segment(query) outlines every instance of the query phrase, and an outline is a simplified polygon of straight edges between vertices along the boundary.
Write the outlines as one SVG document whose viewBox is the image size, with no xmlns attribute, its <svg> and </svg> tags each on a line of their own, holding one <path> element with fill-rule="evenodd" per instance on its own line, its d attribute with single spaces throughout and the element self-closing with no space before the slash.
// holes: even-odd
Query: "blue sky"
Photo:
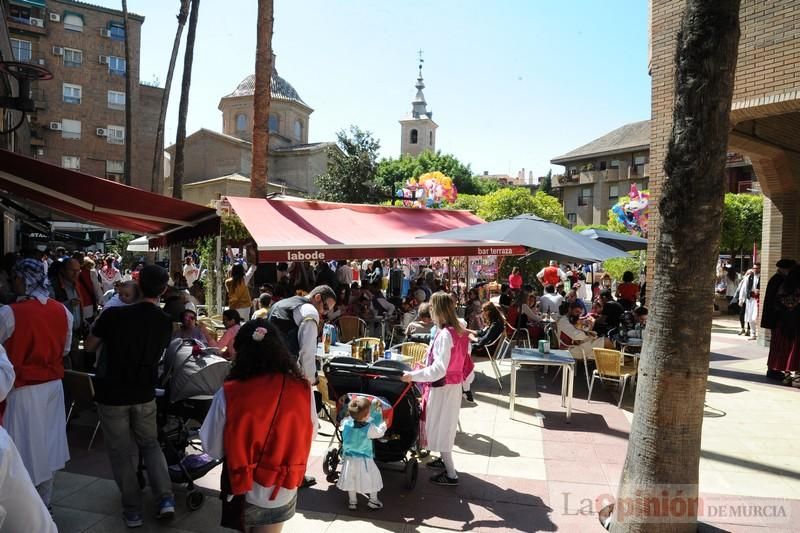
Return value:
<svg viewBox="0 0 800 533">
<path fill-rule="evenodd" d="M 512 173 L 523 167 L 541 176 L 550 168 L 549 160 L 628 122 L 650 118 L 650 79 L 647 73 L 647 2 L 640 0 L 573 0 L 562 2 L 547 0 L 436 0 L 432 1 L 342 0 L 275 0 L 274 48 L 278 73 L 293 85 L 313 109 L 309 132 L 311 142 L 334 140 L 336 132 L 353 124 L 372 132 L 381 141 L 381 156 L 398 157 L 400 146 L 398 119 L 410 111 L 417 69 L 417 50 L 424 49 L 425 95 L 439 128 L 436 147 L 470 164 L 475 173 Z M 256 1 L 201 0 L 188 125 L 190 133 L 201 127 L 222 130 L 218 101 L 254 70 Z M 178 0 L 129 0 L 129 9 L 146 17 L 143 32 L 141 79 L 165 79 L 174 32 Z M 174 142 L 181 71 L 175 77 L 167 125 L 167 144 Z M 98 4 L 119 9 L 120 1 L 94 0 Z"/>
</svg>

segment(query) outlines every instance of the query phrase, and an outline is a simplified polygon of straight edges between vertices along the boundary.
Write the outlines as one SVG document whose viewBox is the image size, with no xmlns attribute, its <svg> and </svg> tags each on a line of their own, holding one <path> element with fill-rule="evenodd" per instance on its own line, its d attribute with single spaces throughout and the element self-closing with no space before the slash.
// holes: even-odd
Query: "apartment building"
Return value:
<svg viewBox="0 0 800 533">
<path fill-rule="evenodd" d="M 15 60 L 42 66 L 53 74 L 53 80 L 33 82 L 31 91 L 37 110 L 29 115 L 31 155 L 56 165 L 122 182 L 126 142 L 133 142 L 133 160 L 131 164 L 131 185 L 150 191 L 157 120 L 163 89 L 139 83 L 139 72 L 141 28 L 145 17 L 129 13 L 129 28 L 130 64 L 126 63 L 124 42 L 126 29 L 122 12 L 74 0 L 9 0 L 6 19 Z M 133 112 L 132 139 L 125 139 L 126 74 L 134 80 L 131 102 Z"/>
<path fill-rule="evenodd" d="M 624 125 L 582 146 L 551 160 L 552 164 L 562 165 L 566 168 L 563 174 L 553 176 L 552 185 L 562 202 L 565 214 L 571 225 L 607 224 L 609 209 L 618 202 L 619 197 L 627 195 L 634 183 L 640 191 L 650 187 L 650 139 L 651 121 L 646 120 Z M 737 152 L 729 152 L 726 167 L 726 192 L 740 193 L 759 192 L 758 184 L 750 158 Z"/>
</svg>

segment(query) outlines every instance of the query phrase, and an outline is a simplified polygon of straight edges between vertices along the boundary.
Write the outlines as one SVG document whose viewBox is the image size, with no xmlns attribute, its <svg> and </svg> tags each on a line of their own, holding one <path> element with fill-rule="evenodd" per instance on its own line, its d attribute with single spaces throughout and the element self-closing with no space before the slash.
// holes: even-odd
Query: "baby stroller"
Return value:
<svg viewBox="0 0 800 533">
<path fill-rule="evenodd" d="M 388 428 L 384 436 L 374 441 L 374 460 L 381 466 L 400 463 L 405 476 L 405 484 L 408 489 L 413 489 L 416 484 L 419 466 L 415 451 L 418 440 L 420 419 L 419 392 L 412 384 L 403 382 L 399 378 L 409 367 L 398 361 L 380 360 L 371 365 L 360 360 L 348 357 L 334 357 L 323 366 L 327 380 L 329 397 L 337 403 L 337 411 L 335 436 L 340 444 L 329 450 L 323 463 L 323 469 L 329 482 L 334 483 L 338 477 L 337 469 L 342 453 L 339 423 L 346 415 L 350 394 L 363 394 L 378 397 L 387 408 L 383 409 Z"/>
<path fill-rule="evenodd" d="M 158 438 L 165 456 L 171 481 L 177 484 L 186 484 L 187 489 L 186 502 L 188 510 L 200 509 L 204 501 L 204 494 L 195 488 L 194 482 L 222 462 L 204 454 L 196 440 L 198 428 L 202 423 L 210 407 L 213 396 L 221 387 L 230 369 L 230 362 L 219 356 L 215 349 L 207 348 L 194 339 L 175 339 L 169 345 L 163 359 L 163 369 L 160 380 L 161 389 L 157 389 L 156 399 L 157 411 Z M 145 485 L 143 458 L 140 453 L 137 477 L 141 488 Z M 185 451 L 190 447 L 201 453 L 190 454 Z"/>
</svg>

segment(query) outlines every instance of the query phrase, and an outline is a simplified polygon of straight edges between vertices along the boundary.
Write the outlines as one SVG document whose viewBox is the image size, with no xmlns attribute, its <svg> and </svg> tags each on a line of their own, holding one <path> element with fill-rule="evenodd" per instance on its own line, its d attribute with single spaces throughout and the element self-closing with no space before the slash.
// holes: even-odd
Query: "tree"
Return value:
<svg viewBox="0 0 800 533">
<path fill-rule="evenodd" d="M 732 253 L 731 261 L 738 256 L 742 255 L 743 251 L 752 249 L 753 243 L 761 241 L 763 197 L 756 195 L 727 193 L 724 198 L 723 218 L 721 236 L 721 250 Z"/>
<path fill-rule="evenodd" d="M 257 39 L 255 69 L 254 112 L 252 140 L 251 174 L 250 197 L 263 198 L 267 197 L 269 132 L 268 123 L 271 97 L 272 51 L 273 21 L 273 0 L 260 0 L 258 4 L 257 27 Z"/>
<path fill-rule="evenodd" d="M 186 135 L 186 127 L 193 60 L 193 56 L 197 24 L 200 0 L 191 0 L 191 6 L 184 59 L 180 101 L 179 105 L 177 131 L 175 147 L 175 159 L 173 167 L 172 180 L 173 184 L 172 197 L 182 199 L 182 191 L 184 168 L 184 147 Z"/>
<path fill-rule="evenodd" d="M 474 177 L 470 166 L 461 162 L 454 156 L 450 154 L 442 154 L 441 151 L 434 152 L 427 150 L 416 156 L 405 154 L 397 159 L 390 158 L 381 160 L 378 166 L 376 177 L 376 182 L 385 187 L 391 187 L 395 190 L 400 189 L 410 178 L 417 178 L 424 173 L 438 171 L 452 178 L 459 194 L 485 194 L 497 189 L 498 185 L 491 180 L 484 180 Z"/>
<path fill-rule="evenodd" d="M 556 198 L 539 191 L 532 195 L 527 188 L 504 188 L 484 196 L 482 201 L 477 211 L 478 216 L 488 221 L 510 218 L 522 214 L 533 214 L 547 220 L 566 226 L 568 223 L 564 215 L 562 206 Z"/>
<path fill-rule="evenodd" d="M 319 190 L 317 194 L 318 199 L 337 202 L 360 203 L 376 203 L 387 196 L 385 192 L 376 191 L 375 180 L 377 165 L 377 155 L 380 145 L 370 132 L 362 130 L 355 126 L 350 126 L 349 131 L 342 130 L 337 133 L 337 146 L 329 149 L 329 167 L 327 173 L 318 177 L 317 182 Z"/>
<path fill-rule="evenodd" d="M 635 411 L 614 514 L 613 532 L 686 533 L 697 531 L 697 503 L 701 433 L 708 371 L 712 310 L 709 288 L 714 285 L 723 209 L 723 181 L 739 35 L 739 1 L 687 0 L 677 41 L 673 122 L 664 168 L 666 174 L 659 204 L 659 223 L 655 246 L 655 266 L 649 318 L 640 362 Z M 675 516 L 662 510 L 653 518 L 653 503 L 678 498 L 684 503 L 685 514 Z"/>
<path fill-rule="evenodd" d="M 161 105 L 157 127 L 153 162 L 151 188 L 152 192 L 161 192 L 163 173 L 163 155 L 164 133 L 166 117 L 174 72 L 182 34 L 184 26 L 188 17 L 190 0 L 181 0 L 180 5 L 179 12 L 177 16 L 178 25 L 175 36 L 169 63 Z"/>
<path fill-rule="evenodd" d="M 549 169 L 546 175 L 540 179 L 539 188 L 537 189 L 547 194 L 552 194 L 552 171 L 553 170 Z"/>
<path fill-rule="evenodd" d="M 126 88 L 125 101 L 125 159 L 123 167 L 123 181 L 125 185 L 131 185 L 131 167 L 133 156 L 132 145 L 133 147 L 132 126 L 132 79 L 130 73 L 129 27 L 129 20 L 126 0 L 122 0 L 122 5 L 124 25 L 125 83 Z"/>
</svg>

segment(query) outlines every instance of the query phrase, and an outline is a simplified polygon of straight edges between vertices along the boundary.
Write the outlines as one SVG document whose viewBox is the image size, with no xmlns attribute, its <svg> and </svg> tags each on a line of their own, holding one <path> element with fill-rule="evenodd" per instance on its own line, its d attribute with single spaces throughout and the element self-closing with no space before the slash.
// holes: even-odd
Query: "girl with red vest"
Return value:
<svg viewBox="0 0 800 533">
<path fill-rule="evenodd" d="M 265 319 L 255 319 L 242 325 L 233 342 L 237 355 L 228 379 L 215 396 L 200 432 L 205 451 L 214 458 L 225 458 L 221 482 L 223 505 L 222 526 L 248 532 L 280 532 L 284 523 L 294 515 L 297 491 L 303 481 L 312 439 L 312 403 L 309 383 L 283 343 L 280 332 Z"/>
<path fill-rule="evenodd" d="M 409 372 L 405 372 L 402 379 L 407 382 L 414 381 L 428 384 L 425 412 L 425 433 L 427 441 L 426 446 L 430 450 L 439 452 L 442 457 L 426 465 L 433 468 L 440 468 L 445 471 L 431 478 L 431 482 L 442 485 L 458 485 L 458 478 L 453 461 L 452 450 L 456 434 L 462 395 L 462 383 L 468 378 L 474 367 L 470 354 L 470 342 L 469 335 L 457 317 L 453 301 L 446 292 L 437 292 L 431 298 L 431 316 L 438 330 L 427 355 L 426 367 Z"/>
</svg>

